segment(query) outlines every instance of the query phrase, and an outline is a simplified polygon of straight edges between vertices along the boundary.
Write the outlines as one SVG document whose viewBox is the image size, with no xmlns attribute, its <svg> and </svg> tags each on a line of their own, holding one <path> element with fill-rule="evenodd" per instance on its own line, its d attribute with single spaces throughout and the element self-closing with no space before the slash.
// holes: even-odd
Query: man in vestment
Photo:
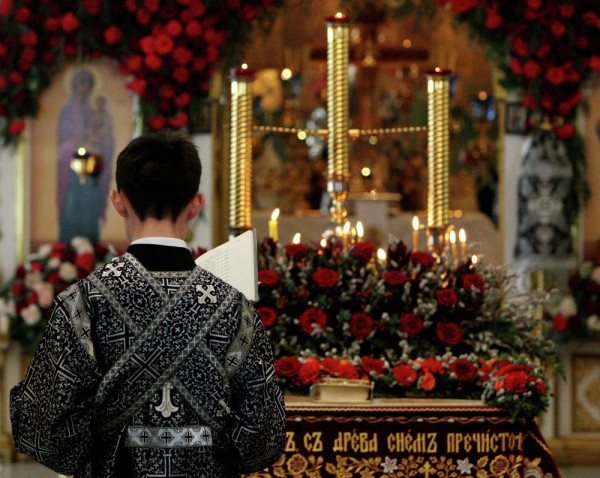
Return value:
<svg viewBox="0 0 600 478">
<path fill-rule="evenodd" d="M 131 244 L 125 253 L 60 294 L 55 301 L 54 310 L 24 381 L 11 390 L 11 419 L 16 449 L 58 472 L 80 478 L 165 478 L 227 477 L 261 470 L 276 461 L 283 452 L 285 429 L 283 394 L 275 383 L 272 350 L 256 311 L 240 292 L 195 264 L 183 240 L 189 221 L 199 213 L 204 199 L 198 192 L 202 166 L 192 141 L 179 134 L 166 132 L 142 136 L 132 141 L 118 156 L 116 171 L 117 190 L 111 192 L 111 201 L 123 219 Z"/>
</svg>

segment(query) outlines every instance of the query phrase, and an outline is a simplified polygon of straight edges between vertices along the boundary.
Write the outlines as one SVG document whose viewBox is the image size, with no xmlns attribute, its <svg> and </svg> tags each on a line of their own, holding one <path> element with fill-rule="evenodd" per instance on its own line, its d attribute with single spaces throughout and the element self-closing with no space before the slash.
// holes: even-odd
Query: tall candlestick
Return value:
<svg viewBox="0 0 600 478">
<path fill-rule="evenodd" d="M 277 219 L 278 219 L 280 213 L 280 209 L 276 208 L 273 212 L 269 221 L 269 236 L 274 242 L 278 241 L 278 223 Z"/>
<path fill-rule="evenodd" d="M 345 203 L 349 188 L 348 180 L 350 175 L 349 162 L 349 141 L 348 137 L 349 123 L 348 71 L 349 53 L 349 19 L 344 13 L 338 13 L 327 19 L 327 83 L 328 143 L 327 188 L 332 200 L 332 205 L 330 209 L 332 223 L 340 226 L 347 218 L 347 211 Z"/>
<path fill-rule="evenodd" d="M 230 167 L 229 216 L 229 222 L 230 236 L 235 236 L 244 231 L 251 229 L 251 195 L 252 173 L 252 104 L 253 100 L 252 89 L 252 84 L 255 76 L 254 72 L 246 67 L 233 69 L 231 73 L 231 114 Z"/>
<path fill-rule="evenodd" d="M 440 68 L 436 68 L 427 74 L 428 110 L 428 178 L 427 225 L 429 229 L 430 244 L 434 250 L 440 251 L 444 249 L 444 237 L 443 233 L 447 227 L 448 223 L 449 183 L 449 107 L 450 71 Z"/>
</svg>

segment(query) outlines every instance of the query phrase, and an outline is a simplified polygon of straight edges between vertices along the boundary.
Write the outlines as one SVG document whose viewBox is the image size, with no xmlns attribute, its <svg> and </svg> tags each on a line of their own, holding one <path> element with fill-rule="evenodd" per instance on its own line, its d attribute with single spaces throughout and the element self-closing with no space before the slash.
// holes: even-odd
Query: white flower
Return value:
<svg viewBox="0 0 600 478">
<path fill-rule="evenodd" d="M 52 245 L 48 244 L 43 244 L 45 245 L 40 246 L 38 250 L 36 255 L 41 258 L 44 258 L 49 256 L 52 251 Z"/>
<path fill-rule="evenodd" d="M 387 455 L 384 462 L 379 465 L 383 468 L 384 473 L 394 473 L 398 468 L 397 463 L 397 459 L 390 459 Z"/>
<path fill-rule="evenodd" d="M 77 269 L 75 265 L 69 262 L 65 262 L 60 265 L 59 270 L 59 275 L 63 280 L 67 281 L 71 281 L 77 279 Z"/>
<path fill-rule="evenodd" d="M 32 304 L 22 309 L 21 314 L 20 314 L 22 318 L 27 325 L 32 326 L 38 323 L 41 319 L 41 312 L 37 305 Z"/>
<path fill-rule="evenodd" d="M 54 289 L 52 285 L 48 282 L 42 282 L 37 284 L 35 288 L 38 295 L 38 301 L 41 307 L 47 308 L 51 306 L 54 298 Z"/>
<path fill-rule="evenodd" d="M 53 257 L 49 259 L 47 264 L 48 264 L 49 269 L 53 269 L 54 270 L 59 268 L 61 264 L 61 260 L 57 257 Z"/>
<path fill-rule="evenodd" d="M 565 317 L 574 317 L 577 313 L 577 307 L 575 302 L 572 296 L 568 296 L 563 298 L 559 304 L 558 309 L 559 314 Z"/>
<path fill-rule="evenodd" d="M 472 474 L 471 473 L 471 468 L 475 467 L 474 466 L 474 465 L 470 463 L 468 457 L 463 460 L 458 459 L 457 462 L 457 468 L 459 472 L 463 475 L 467 474 L 468 475 Z"/>
<path fill-rule="evenodd" d="M 71 244 L 77 254 L 89 253 L 93 253 L 94 249 L 90 241 L 84 237 L 78 236 L 71 239 Z"/>
<path fill-rule="evenodd" d="M 587 318 L 587 326 L 590 331 L 596 332 L 600 332 L 600 318 L 596 315 L 592 315 Z"/>
</svg>

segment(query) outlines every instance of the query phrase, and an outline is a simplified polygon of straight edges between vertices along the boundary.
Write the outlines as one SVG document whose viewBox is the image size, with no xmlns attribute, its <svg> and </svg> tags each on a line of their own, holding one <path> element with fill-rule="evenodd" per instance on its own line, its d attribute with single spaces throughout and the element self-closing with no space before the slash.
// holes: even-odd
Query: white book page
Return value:
<svg viewBox="0 0 600 478">
<path fill-rule="evenodd" d="M 256 232 L 253 228 L 227 242 L 208 251 L 196 259 L 196 264 L 207 270 L 234 287 L 244 294 L 248 300 L 254 301 L 258 300 Z"/>
</svg>

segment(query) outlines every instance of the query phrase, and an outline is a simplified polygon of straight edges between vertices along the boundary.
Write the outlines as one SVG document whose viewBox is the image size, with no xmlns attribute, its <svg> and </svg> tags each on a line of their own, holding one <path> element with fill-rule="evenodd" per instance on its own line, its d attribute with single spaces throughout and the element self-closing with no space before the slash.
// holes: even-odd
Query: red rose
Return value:
<svg viewBox="0 0 600 478">
<path fill-rule="evenodd" d="M 79 21 L 76 15 L 71 12 L 67 12 L 60 20 L 61 27 L 65 33 L 70 33 L 76 30 L 79 26 Z"/>
<path fill-rule="evenodd" d="M 31 11 L 29 8 L 25 7 L 21 7 L 15 11 L 15 20 L 19 23 L 26 23 L 30 20 L 31 16 Z"/>
<path fill-rule="evenodd" d="M 328 288 L 332 287 L 336 285 L 339 279 L 339 273 L 331 269 L 323 268 L 318 268 L 312 275 L 312 279 L 316 282 L 319 287 L 324 288 Z"/>
<path fill-rule="evenodd" d="M 529 54 L 529 46 L 527 42 L 525 41 L 520 37 L 516 37 L 513 41 L 512 44 L 512 48 L 518 56 L 523 57 L 527 57 Z"/>
<path fill-rule="evenodd" d="M 436 294 L 437 304 L 442 307 L 450 307 L 458 303 L 458 297 L 455 291 L 449 287 L 445 289 L 437 290 Z"/>
<path fill-rule="evenodd" d="M 189 105 L 191 101 L 191 96 L 189 93 L 185 92 L 175 97 L 174 100 L 175 105 L 179 108 L 183 108 Z"/>
<path fill-rule="evenodd" d="M 162 61 L 157 55 L 151 54 L 146 56 L 144 59 L 144 62 L 149 69 L 154 71 L 159 70 L 162 66 Z"/>
<path fill-rule="evenodd" d="M 149 117 L 148 122 L 149 125 L 151 129 L 157 131 L 157 130 L 161 130 L 166 124 L 166 120 L 163 116 L 157 115 Z"/>
<path fill-rule="evenodd" d="M 466 12 L 476 7 L 479 0 L 451 0 L 452 7 L 455 12 L 461 14 Z"/>
<path fill-rule="evenodd" d="M 284 246 L 284 248 L 287 256 L 291 258 L 295 261 L 299 261 L 303 259 L 307 255 L 310 250 L 310 248 L 304 244 L 288 244 Z"/>
<path fill-rule="evenodd" d="M 477 370 L 473 363 L 466 359 L 458 359 L 451 363 L 449 367 L 451 372 L 454 373 L 459 381 L 473 381 L 477 376 Z"/>
<path fill-rule="evenodd" d="M 568 318 L 564 317 L 565 316 L 558 314 L 560 315 L 556 315 L 553 319 L 553 325 L 556 330 L 560 333 L 564 333 L 567 330 L 569 322 Z"/>
<path fill-rule="evenodd" d="M 154 13 L 158 11 L 159 7 L 159 0 L 145 0 L 144 3 L 148 11 Z"/>
<path fill-rule="evenodd" d="M 464 288 L 469 291 L 473 291 L 474 290 L 480 293 L 484 293 L 486 283 L 484 278 L 478 274 L 474 273 L 472 274 L 466 274 L 462 276 L 462 283 Z"/>
<path fill-rule="evenodd" d="M 184 83 L 188 81 L 190 76 L 189 71 L 188 69 L 182 66 L 179 67 L 174 69 L 172 75 L 175 80 L 179 83 Z"/>
<path fill-rule="evenodd" d="M 192 51 L 186 48 L 180 47 L 179 47 L 174 50 L 173 55 L 174 60 L 178 63 L 182 65 L 183 65 L 191 61 L 193 57 L 193 55 Z"/>
<path fill-rule="evenodd" d="M 372 372 L 378 375 L 383 374 L 384 370 L 384 361 L 381 359 L 376 359 L 364 356 L 362 358 L 362 369 L 366 374 L 370 374 Z"/>
<path fill-rule="evenodd" d="M 435 263 L 435 259 L 432 254 L 426 251 L 413 251 L 411 254 L 411 260 L 414 266 L 420 265 L 425 268 L 429 268 Z"/>
<path fill-rule="evenodd" d="M 118 27 L 114 26 L 109 26 L 104 32 L 104 40 L 107 45 L 114 45 L 118 43 L 121 39 L 123 35 L 122 31 Z"/>
<path fill-rule="evenodd" d="M 538 9 L 541 7 L 542 3 L 543 0 L 527 0 L 527 7 L 531 9 Z"/>
<path fill-rule="evenodd" d="M 264 327 L 267 328 L 273 325 L 276 320 L 278 315 L 276 311 L 269 307 L 260 307 L 257 311 L 258 314 Z"/>
<path fill-rule="evenodd" d="M 11 135 L 16 135 L 22 132 L 25 128 L 25 121 L 23 120 L 15 120 L 10 122 L 7 128 L 8 133 Z"/>
<path fill-rule="evenodd" d="M 423 320 L 418 316 L 414 314 L 410 313 L 404 313 L 400 315 L 400 327 L 404 333 L 411 337 L 415 336 L 423 330 Z"/>
<path fill-rule="evenodd" d="M 560 139 L 568 139 L 572 137 L 575 133 L 575 129 L 573 125 L 571 124 L 564 124 L 556 128 L 554 128 L 554 132 L 556 136 Z"/>
<path fill-rule="evenodd" d="M 504 387 L 506 391 L 517 393 L 525 393 L 527 390 L 527 385 L 529 381 L 529 377 L 527 373 L 522 371 L 518 371 L 507 374 L 504 379 Z"/>
<path fill-rule="evenodd" d="M 339 361 L 338 371 L 338 375 L 340 378 L 355 379 L 359 378 L 359 374 L 358 369 L 347 360 L 343 359 Z"/>
<path fill-rule="evenodd" d="M 497 10 L 493 10 L 491 9 L 487 11 L 486 12 L 486 18 L 484 23 L 485 23 L 486 28 L 493 30 L 499 28 L 502 23 L 502 17 L 497 14 Z"/>
<path fill-rule="evenodd" d="M 563 83 L 566 79 L 565 73 L 563 69 L 559 67 L 552 67 L 547 69 L 544 76 L 546 80 L 550 83 L 554 85 L 558 85 Z"/>
<path fill-rule="evenodd" d="M 511 59 L 509 63 L 509 67 L 512 73 L 516 75 L 522 75 L 523 73 L 523 68 L 519 60 L 518 59 L 513 57 Z"/>
<path fill-rule="evenodd" d="M 403 386 L 409 386 L 415 382 L 417 378 L 417 372 L 408 365 L 402 364 L 394 367 L 392 371 L 398 385 Z"/>
<path fill-rule="evenodd" d="M 176 128 L 181 128 L 187 125 L 189 121 L 189 116 L 185 113 L 182 112 L 177 115 L 168 119 L 168 123 L 171 127 Z"/>
<path fill-rule="evenodd" d="M 143 95 L 145 93 L 146 89 L 146 81 L 140 78 L 135 78 L 127 84 L 127 86 L 130 90 L 139 95 Z M 160 129 L 160 127 L 158 128 L 154 128 L 156 129 Z"/>
<path fill-rule="evenodd" d="M 372 318 L 368 315 L 363 313 L 353 313 L 349 325 L 350 330 L 351 334 L 359 340 L 365 339 L 373 330 L 374 326 L 374 322 Z"/>
<path fill-rule="evenodd" d="M 319 362 L 316 360 L 310 360 L 301 365 L 298 374 L 298 378 L 300 383 L 304 385 L 309 385 L 315 383 L 319 378 L 321 374 L 321 368 Z"/>
<path fill-rule="evenodd" d="M 58 272 L 56 271 L 52 271 L 50 272 L 49 272 L 46 278 L 46 281 L 52 284 L 56 284 L 62 280 Z"/>
<path fill-rule="evenodd" d="M 424 359 L 416 360 L 416 363 L 418 363 L 423 371 L 426 372 L 438 374 L 444 374 L 445 372 L 444 368 L 442 364 L 439 360 L 432 358 L 426 358 Z"/>
<path fill-rule="evenodd" d="M 562 4 L 560 5 L 559 6 L 559 11 L 561 16 L 565 18 L 570 18 L 574 13 L 574 6 L 569 4 Z"/>
<path fill-rule="evenodd" d="M 82 0 L 82 3 L 87 13 L 91 15 L 95 15 L 99 13 L 100 12 L 101 4 L 101 0 Z"/>
<path fill-rule="evenodd" d="M 283 357 L 275 360 L 274 365 L 277 375 L 281 377 L 287 377 L 289 378 L 297 376 L 301 365 L 297 357 Z"/>
<path fill-rule="evenodd" d="M 22 295 L 25 289 L 24 285 L 21 283 L 14 283 L 11 287 L 11 293 L 14 297 L 18 297 Z"/>
<path fill-rule="evenodd" d="M 28 30 L 27 32 L 21 35 L 21 41 L 23 45 L 28 46 L 34 46 L 36 45 L 38 40 L 38 36 L 36 32 L 33 30 Z M 1 51 L 0 54 L 2 54 Z M 2 46 L 1 44 L 0 47 Z"/>
<path fill-rule="evenodd" d="M 351 254 L 353 257 L 364 263 L 368 263 L 376 252 L 376 246 L 371 242 L 358 242 L 352 247 Z"/>
<path fill-rule="evenodd" d="M 139 23 L 143 25 L 148 25 L 150 22 L 151 18 L 150 14 L 147 10 L 143 9 L 138 9 L 136 12 L 136 18 L 138 22 Z"/>
<path fill-rule="evenodd" d="M 190 21 L 186 26 L 186 35 L 191 38 L 194 38 L 200 36 L 202 32 L 202 27 L 200 23 L 194 20 L 195 21 Z"/>
<path fill-rule="evenodd" d="M 165 55 L 169 53 L 173 50 L 174 44 L 174 40 L 168 35 L 164 34 L 160 34 L 155 37 L 155 48 L 156 52 L 160 55 Z"/>
<path fill-rule="evenodd" d="M 590 69 L 594 71 L 600 71 L 600 56 L 596 55 L 593 55 L 590 59 L 588 63 Z"/>
<path fill-rule="evenodd" d="M 529 79 L 531 79 L 535 78 L 539 76 L 541 72 L 541 68 L 540 66 L 536 61 L 532 60 L 529 60 L 525 63 L 524 68 L 524 76 Z"/>
<path fill-rule="evenodd" d="M 299 322 L 300 328 L 303 332 L 307 334 L 311 334 L 315 328 L 315 326 L 321 329 L 321 330 L 325 330 L 326 325 L 327 321 L 327 315 L 322 309 L 315 307 L 309 307 L 299 316 Z"/>
<path fill-rule="evenodd" d="M 523 95 L 522 102 L 524 106 L 530 110 L 535 110 L 537 107 L 537 99 L 534 95 L 530 94 L 525 94 L 527 95 Z"/>
<path fill-rule="evenodd" d="M 135 55 L 130 57 L 126 60 L 125 64 L 128 70 L 132 72 L 139 72 L 142 67 L 142 57 L 139 55 Z"/>
<path fill-rule="evenodd" d="M 7 76 L 8 81 L 16 85 L 18 85 L 22 84 L 24 80 L 23 76 L 19 73 L 13 70 Z"/>
<path fill-rule="evenodd" d="M 321 365 L 326 374 L 333 376 L 337 376 L 339 369 L 339 360 L 336 359 L 331 357 L 327 357 L 322 360 Z"/>
<path fill-rule="evenodd" d="M 90 272 L 94 270 L 95 264 L 95 258 L 94 254 L 88 253 L 83 253 L 76 256 L 75 265 L 80 268 L 85 269 L 83 270 Z"/>
<path fill-rule="evenodd" d="M 535 384 L 535 389 L 540 393 L 543 395 L 546 393 L 546 385 L 542 379 Z"/>
<path fill-rule="evenodd" d="M 145 54 L 149 54 L 154 52 L 155 46 L 155 39 L 151 36 L 143 36 L 139 41 L 140 48 Z"/>
<path fill-rule="evenodd" d="M 386 284 L 392 287 L 400 286 L 404 284 L 410 280 L 410 277 L 402 271 L 393 270 L 389 270 L 384 273 L 383 278 Z"/>
<path fill-rule="evenodd" d="M 436 329 L 436 333 L 437 337 L 441 342 L 451 346 L 457 345 L 459 343 L 463 341 L 463 336 L 460 327 L 456 323 L 450 322 L 441 322 L 437 324 Z"/>
<path fill-rule="evenodd" d="M 529 375 L 533 370 L 531 366 L 523 364 L 515 364 L 508 360 L 498 362 L 496 375 L 500 376 L 504 376 L 510 374 L 510 373 L 523 372 Z"/>
<path fill-rule="evenodd" d="M 166 24 L 165 29 L 168 34 L 174 37 L 179 35 L 181 34 L 183 30 L 182 26 L 180 22 L 176 20 L 171 20 Z"/>
<path fill-rule="evenodd" d="M 565 33 L 566 32 L 566 28 L 565 24 L 559 21 L 555 20 L 550 25 L 550 30 L 554 36 L 558 38 L 562 37 Z"/>
<path fill-rule="evenodd" d="M 267 269 L 263 269 L 258 271 L 258 281 L 260 287 L 268 288 L 272 288 L 278 285 L 281 279 L 281 278 L 278 272 Z"/>
</svg>

